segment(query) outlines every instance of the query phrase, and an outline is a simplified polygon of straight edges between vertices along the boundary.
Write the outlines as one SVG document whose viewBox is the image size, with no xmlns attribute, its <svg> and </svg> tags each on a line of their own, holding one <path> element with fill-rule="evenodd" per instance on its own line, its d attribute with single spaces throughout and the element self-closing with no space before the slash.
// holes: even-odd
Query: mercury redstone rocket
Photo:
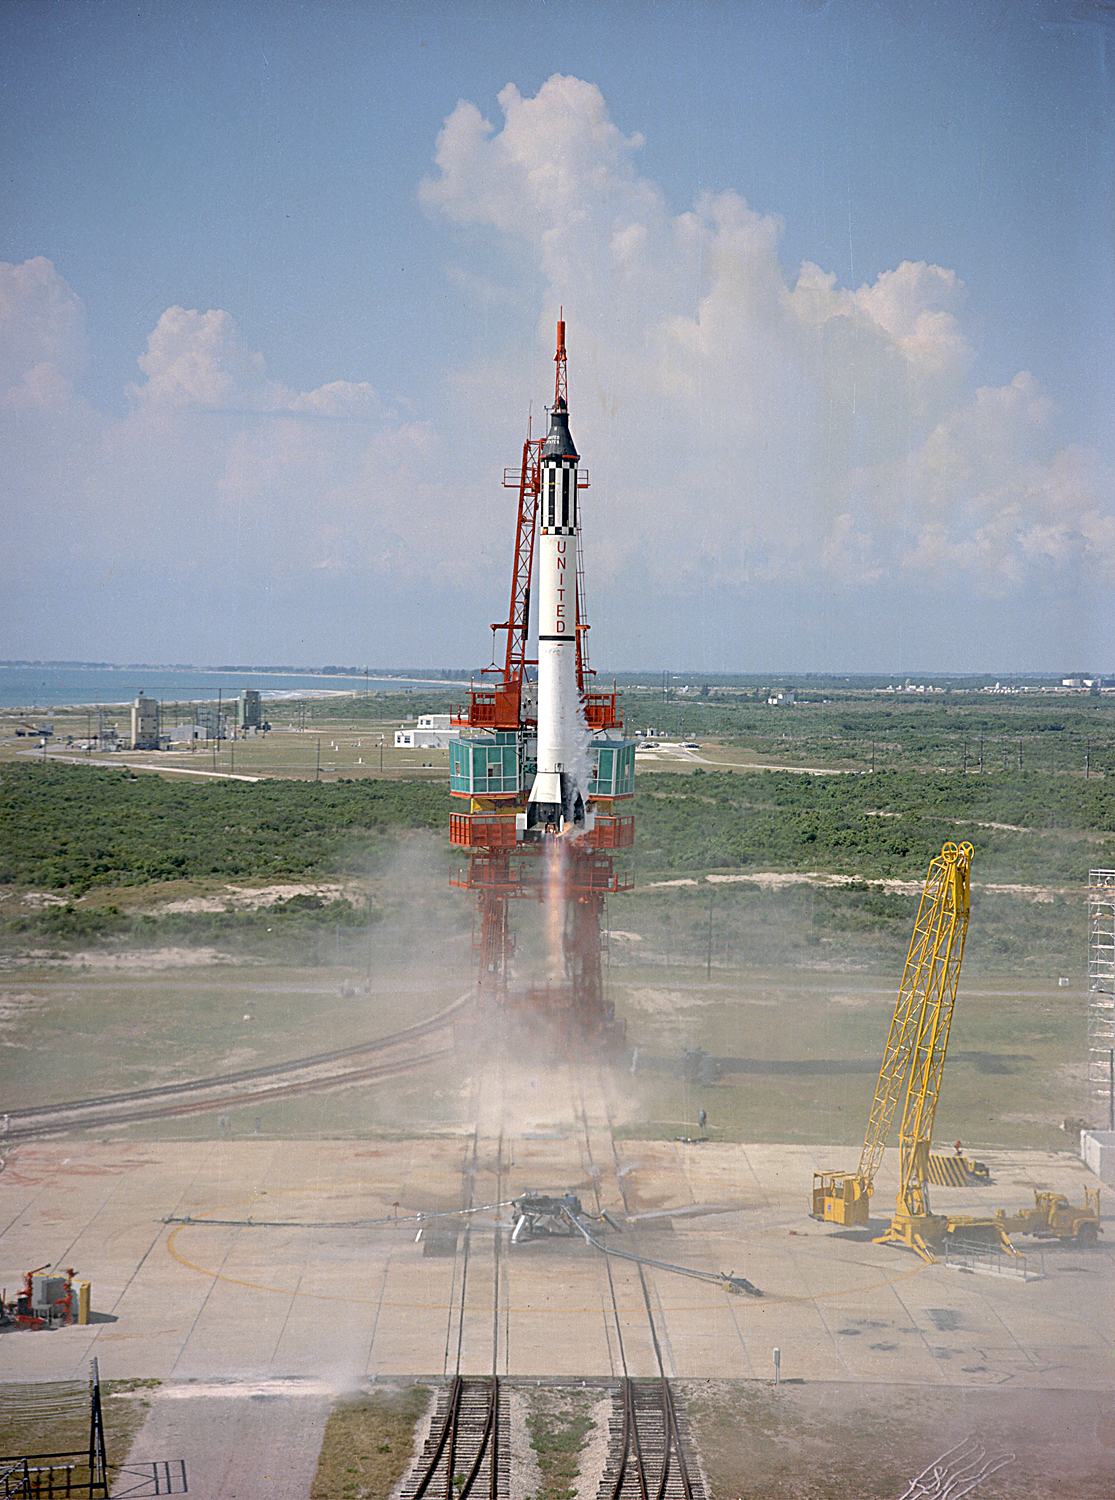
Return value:
<svg viewBox="0 0 1115 1500">
<path fill-rule="evenodd" d="M 588 764 L 588 738 L 577 677 L 578 455 L 570 433 L 567 403 L 560 374 L 564 369 L 565 323 L 557 322 L 558 390 L 540 457 L 540 509 L 538 543 L 537 772 L 528 798 L 525 821 L 528 834 L 586 828 L 585 789 L 580 783 Z"/>
<path fill-rule="evenodd" d="M 589 664 L 579 542 L 578 494 L 589 483 L 569 431 L 564 321 L 558 316 L 554 401 L 546 437 L 525 439 L 520 467 L 504 470 L 504 486 L 519 490 L 508 618 L 493 625 L 493 661 L 470 686 L 469 702 L 454 709 L 451 720 L 461 733 L 450 745 L 450 843 L 469 858 L 450 880 L 476 896 L 477 1021 L 485 1038 L 521 1039 L 533 1050 L 569 1057 L 614 1052 L 623 1046 L 623 1028 L 605 991 L 601 952 L 607 897 L 631 889 L 631 873 L 615 867 L 612 856 L 633 846 L 634 743 L 625 737 L 616 687 L 601 689 Z M 509 912 L 517 902 L 545 909 L 545 973 L 541 982 L 527 983 L 530 945 L 519 948 Z M 537 658 L 531 656 L 532 615 L 537 623 Z M 506 647 L 497 661 L 496 639 L 502 631 Z"/>
</svg>

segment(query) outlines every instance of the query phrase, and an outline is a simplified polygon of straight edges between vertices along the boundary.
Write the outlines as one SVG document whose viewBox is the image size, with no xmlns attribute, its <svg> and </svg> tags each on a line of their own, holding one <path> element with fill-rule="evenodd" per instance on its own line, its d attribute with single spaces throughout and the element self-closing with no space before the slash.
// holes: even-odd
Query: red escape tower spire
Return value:
<svg viewBox="0 0 1115 1500">
<path fill-rule="evenodd" d="M 477 894 L 478 1001 L 481 1018 L 506 1035 L 519 1031 L 566 1054 L 611 1048 L 623 1042 L 602 984 L 602 926 L 606 895 L 631 888 L 631 876 L 613 868 L 612 851 L 633 845 L 634 744 L 624 737 L 616 690 L 598 690 L 588 663 L 578 496 L 589 485 L 569 430 L 564 320 L 557 324 L 555 394 L 546 438 L 525 440 L 520 469 L 505 471 L 504 484 L 520 493 L 508 620 L 492 624 L 494 649 L 503 633 L 504 653 L 472 683 L 469 704 L 454 711 L 453 722 L 463 733 L 451 746 L 450 791 L 461 807 L 450 815 L 450 842 L 470 855 L 452 882 Z M 557 950 L 547 982 L 514 989 L 511 970 L 515 941 L 508 910 L 516 899 L 550 903 Z M 536 656 L 527 656 L 536 549 L 538 553 Z"/>
</svg>

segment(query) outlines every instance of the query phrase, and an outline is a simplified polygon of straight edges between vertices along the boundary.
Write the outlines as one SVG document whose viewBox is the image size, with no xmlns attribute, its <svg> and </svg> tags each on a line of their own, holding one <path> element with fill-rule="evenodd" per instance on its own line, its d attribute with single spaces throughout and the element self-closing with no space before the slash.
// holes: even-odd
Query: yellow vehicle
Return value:
<svg viewBox="0 0 1115 1500">
<path fill-rule="evenodd" d="M 822 1171 L 814 1174 L 812 1218 L 844 1225 L 868 1225 L 875 1175 L 884 1151 L 899 1097 L 905 1093 L 900 1135 L 900 1188 L 891 1226 L 877 1242 L 902 1244 L 932 1261 L 930 1244 L 942 1241 L 951 1220 L 931 1212 L 928 1193 L 931 1136 L 940 1089 L 969 916 L 971 845 L 947 843 L 929 865 L 857 1171 Z M 987 1230 L 1009 1250 L 1009 1239 L 993 1219 L 968 1219 L 964 1228 Z"/>
<path fill-rule="evenodd" d="M 997 1210 L 995 1220 L 1005 1234 L 1025 1234 L 1043 1238 L 1054 1238 L 1073 1241 L 1081 1246 L 1094 1244 L 1101 1229 L 1099 1221 L 1099 1190 L 1085 1189 L 1086 1205 L 1083 1209 L 1069 1203 L 1066 1197 L 1060 1194 L 1035 1190 L 1035 1207 L 1008 1214 L 1003 1210 Z"/>
</svg>

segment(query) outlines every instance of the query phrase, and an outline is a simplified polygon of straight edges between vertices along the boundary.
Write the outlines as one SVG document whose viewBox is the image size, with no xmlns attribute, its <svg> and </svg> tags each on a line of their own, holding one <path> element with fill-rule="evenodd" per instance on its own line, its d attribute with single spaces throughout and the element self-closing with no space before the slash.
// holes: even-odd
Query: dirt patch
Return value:
<svg viewBox="0 0 1115 1500">
<path fill-rule="evenodd" d="M 250 887 L 226 886 L 223 892 L 159 902 L 152 907 L 152 913 L 159 914 L 222 912 L 228 910 L 257 910 L 297 896 L 314 896 L 328 902 L 345 898 L 364 900 L 366 893 L 361 887 L 347 886 L 337 882 L 318 882 Z"/>
<path fill-rule="evenodd" d="M 705 880 L 711 884 L 751 883 L 764 890 L 782 890 L 795 885 L 812 885 L 820 888 L 864 885 L 874 889 L 910 894 L 921 893 L 924 882 L 889 878 L 863 881 L 859 876 L 822 873 L 817 871 L 793 872 L 750 871 L 745 874 L 707 874 Z"/>
<path fill-rule="evenodd" d="M 704 995 L 672 990 L 645 988 L 632 988 L 629 992 L 630 1003 L 639 1010 L 652 1015 L 674 1015 L 679 1009 L 704 1006 L 712 1003 L 712 997 Z"/>
<path fill-rule="evenodd" d="M 54 950 L 33 950 L 21 956 L 12 966 L 110 971 L 160 970 L 235 965 L 242 967 L 252 964 L 255 960 L 227 953 L 212 947 L 164 947 L 157 949 L 138 949 L 121 952 L 88 950 L 67 954 Z"/>
<path fill-rule="evenodd" d="M 42 1008 L 46 998 L 40 993 L 24 990 L 0 990 L 0 1035 L 10 1030 L 34 1011 Z"/>
<path fill-rule="evenodd" d="M 957 1389 L 830 1383 L 779 1386 L 712 1381 L 684 1383 L 689 1415 L 709 1483 L 710 1500 L 732 1500 L 745 1494 L 770 1500 L 894 1500 L 924 1468 L 953 1445 L 973 1436 L 991 1458 L 1011 1454 L 1013 1460 L 978 1486 L 981 1500 L 1074 1500 L 1100 1500 L 1115 1489 L 1115 1395 L 1101 1391 Z"/>
</svg>

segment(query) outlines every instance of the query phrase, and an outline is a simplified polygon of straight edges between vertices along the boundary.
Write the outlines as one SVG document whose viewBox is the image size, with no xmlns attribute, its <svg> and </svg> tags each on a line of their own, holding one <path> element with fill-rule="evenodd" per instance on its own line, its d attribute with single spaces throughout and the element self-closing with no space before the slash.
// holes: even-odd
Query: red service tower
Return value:
<svg viewBox="0 0 1115 1500">
<path fill-rule="evenodd" d="M 506 649 L 471 687 L 470 702 L 452 714 L 462 736 L 450 746 L 450 791 L 461 807 L 449 817 L 451 844 L 471 854 L 452 882 L 478 895 L 479 1018 L 499 1034 L 541 1042 L 560 1056 L 616 1051 L 623 1040 L 603 988 L 602 953 L 606 896 L 630 888 L 631 876 L 613 869 L 612 851 L 633 845 L 634 743 L 624 737 L 616 693 L 597 690 L 588 662 L 578 495 L 589 486 L 569 430 L 564 320 L 557 324 L 555 395 L 546 438 L 525 440 L 520 470 L 505 470 L 504 484 L 519 494 L 509 619 L 492 625 L 494 646 L 502 631 Z M 509 971 L 516 944 L 508 917 L 511 900 L 531 899 L 546 907 L 544 940 L 550 947 L 545 976 L 525 988 L 512 990 Z M 527 657 L 536 549 L 538 554 L 536 656 Z"/>
</svg>

